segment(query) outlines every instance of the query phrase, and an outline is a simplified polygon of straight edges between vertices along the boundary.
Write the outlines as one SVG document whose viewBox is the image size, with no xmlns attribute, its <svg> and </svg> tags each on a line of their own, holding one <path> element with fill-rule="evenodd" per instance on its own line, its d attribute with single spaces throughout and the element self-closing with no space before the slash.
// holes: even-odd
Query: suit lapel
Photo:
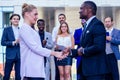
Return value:
<svg viewBox="0 0 120 80">
<path fill-rule="evenodd" d="M 115 35 L 115 30 L 114 28 L 111 34 L 112 38 L 114 33 Z"/>
<path fill-rule="evenodd" d="M 84 32 L 83 31 L 81 41 L 83 41 L 87 32 L 89 29 L 90 28 L 91 28 L 96 18 L 97 17 L 93 18 L 91 22 L 90 22 L 85 30 L 83 30 Z"/>
<path fill-rule="evenodd" d="M 13 33 L 12 25 L 10 28 L 11 37 L 15 40 L 14 31 Z"/>
</svg>

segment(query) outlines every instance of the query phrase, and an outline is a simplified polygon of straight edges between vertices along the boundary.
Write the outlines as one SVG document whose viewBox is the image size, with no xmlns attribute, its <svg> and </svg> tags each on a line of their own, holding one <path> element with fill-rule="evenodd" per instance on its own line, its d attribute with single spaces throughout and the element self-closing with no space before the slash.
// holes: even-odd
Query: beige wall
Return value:
<svg viewBox="0 0 120 80">
<path fill-rule="evenodd" d="M 81 20 L 79 18 L 79 7 L 66 7 L 62 8 L 58 7 L 53 7 L 49 8 L 49 11 L 47 12 L 49 15 L 50 13 L 50 15 L 46 16 L 45 13 L 46 7 L 38 7 L 39 17 L 40 18 L 42 18 L 49 21 L 46 21 L 48 25 L 48 27 L 47 31 L 52 32 L 52 30 L 54 26 L 58 26 L 59 24 L 58 20 L 58 16 L 60 13 L 64 13 L 66 16 L 67 22 L 71 29 L 72 29 L 73 33 L 76 28 L 80 28 L 81 26 Z M 120 8 L 118 7 L 99 7 L 97 12 L 97 16 L 100 20 L 104 22 L 104 20 L 105 16 L 109 16 L 109 15 L 113 16 L 114 22 L 114 26 L 119 29 L 120 29 L 120 21 L 119 23 L 120 19 Z M 53 18 L 51 23 L 51 17 L 50 17 L 51 15 L 51 10 L 55 12 L 52 12 L 53 13 L 54 13 L 52 16 L 54 17 L 54 20 Z"/>
<path fill-rule="evenodd" d="M 79 17 L 79 7 L 66 7 L 65 10 L 65 12 L 68 24 L 74 33 L 74 31 L 75 29 L 81 27 L 81 23 Z"/>
<path fill-rule="evenodd" d="M 115 15 L 116 13 L 115 20 L 115 24 L 118 29 L 120 29 L 120 8 L 118 8 L 117 10 L 116 8 Z"/>
</svg>

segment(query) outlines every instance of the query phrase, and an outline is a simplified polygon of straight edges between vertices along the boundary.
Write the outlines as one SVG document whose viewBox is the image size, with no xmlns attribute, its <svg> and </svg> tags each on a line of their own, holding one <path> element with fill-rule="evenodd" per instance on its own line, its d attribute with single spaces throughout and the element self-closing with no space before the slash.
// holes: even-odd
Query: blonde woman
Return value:
<svg viewBox="0 0 120 80">
<path fill-rule="evenodd" d="M 72 35 L 70 34 L 68 24 L 66 22 L 62 22 L 60 25 L 58 33 L 56 40 L 56 48 L 54 48 L 58 51 L 60 51 L 64 48 L 62 47 L 67 48 L 74 48 L 74 39 Z M 58 60 L 57 63 L 58 68 L 59 70 L 60 76 L 60 80 L 71 80 L 71 76 L 70 75 L 71 72 L 72 58 L 70 56 L 66 57 L 66 58 L 62 60 Z"/>
<path fill-rule="evenodd" d="M 44 61 L 44 57 L 50 57 L 48 56 L 52 55 L 59 58 L 63 58 L 62 53 L 63 52 L 58 52 L 52 51 L 42 47 L 38 32 L 35 29 L 34 31 L 34 27 L 33 27 L 36 22 L 38 18 L 38 13 L 37 8 L 33 5 L 23 4 L 22 9 L 22 17 L 23 15 L 24 22 L 20 29 L 20 45 L 21 61 L 21 74 L 22 80 L 44 80 L 45 76 Z"/>
</svg>

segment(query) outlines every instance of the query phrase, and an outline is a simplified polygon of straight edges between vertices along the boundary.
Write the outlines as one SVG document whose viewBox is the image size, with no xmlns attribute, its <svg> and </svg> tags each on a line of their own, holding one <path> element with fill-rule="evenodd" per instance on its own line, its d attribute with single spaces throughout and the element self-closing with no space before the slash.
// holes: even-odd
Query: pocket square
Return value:
<svg viewBox="0 0 120 80">
<path fill-rule="evenodd" d="M 86 33 L 89 33 L 89 30 L 87 30 Z"/>
</svg>

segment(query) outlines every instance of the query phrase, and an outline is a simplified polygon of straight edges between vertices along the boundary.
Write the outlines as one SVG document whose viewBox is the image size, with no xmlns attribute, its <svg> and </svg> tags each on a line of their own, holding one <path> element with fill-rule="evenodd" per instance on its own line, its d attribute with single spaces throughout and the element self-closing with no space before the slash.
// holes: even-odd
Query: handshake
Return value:
<svg viewBox="0 0 120 80">
<path fill-rule="evenodd" d="M 57 51 L 56 50 L 54 56 L 57 57 L 58 60 L 61 60 L 67 57 L 70 53 L 70 48 L 64 48 L 63 50 L 59 52 Z"/>
<path fill-rule="evenodd" d="M 65 58 L 69 55 L 71 49 L 68 47 L 67 48 L 61 45 L 56 44 L 54 48 L 56 50 L 54 51 L 55 53 L 53 56 L 57 57 L 58 60 L 61 60 Z"/>
</svg>

